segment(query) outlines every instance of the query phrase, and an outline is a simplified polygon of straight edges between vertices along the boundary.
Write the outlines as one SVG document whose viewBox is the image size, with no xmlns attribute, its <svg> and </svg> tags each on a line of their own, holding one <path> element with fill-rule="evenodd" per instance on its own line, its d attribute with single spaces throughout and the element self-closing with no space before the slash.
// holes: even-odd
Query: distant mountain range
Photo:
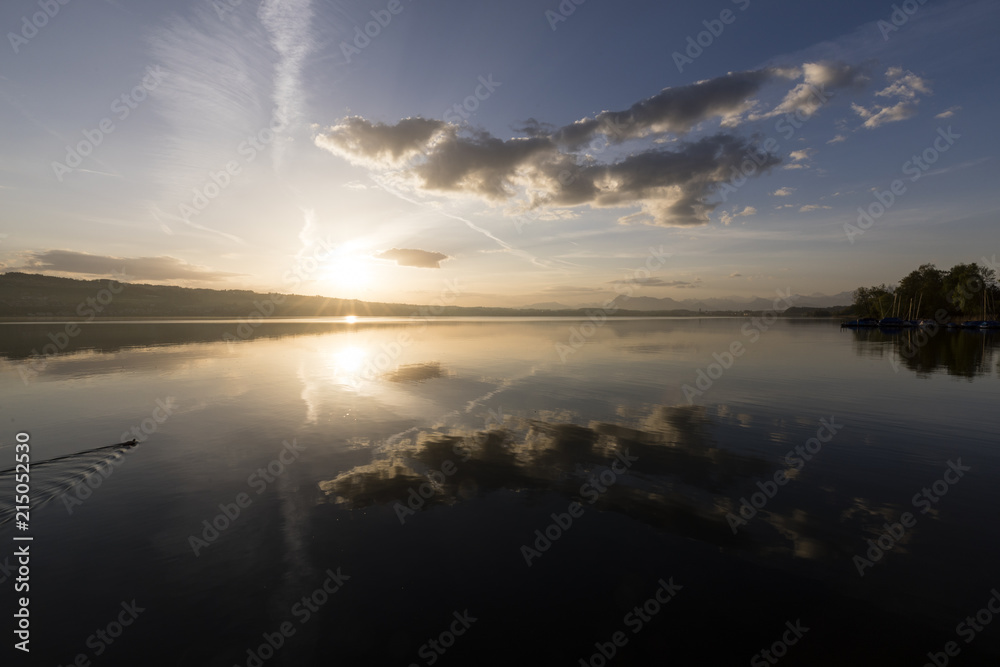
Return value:
<svg viewBox="0 0 1000 667">
<path fill-rule="evenodd" d="M 773 309 L 775 298 L 733 296 L 717 298 L 675 300 L 668 297 L 660 298 L 645 296 L 627 297 L 623 295 L 615 298 L 615 303 L 619 308 L 640 311 L 662 311 L 679 310 L 712 312 L 717 311 L 740 311 L 744 310 L 759 311 Z M 795 294 L 791 297 L 792 305 L 799 307 L 826 308 L 848 306 L 853 303 L 853 294 L 849 292 L 843 292 L 831 296 L 818 293 L 808 295 Z M 600 302 L 582 304 L 573 306 L 555 302 L 525 304 L 522 308 L 529 309 L 552 310 L 600 307 Z M 782 303 L 777 310 L 784 310 L 786 306 Z"/>
</svg>

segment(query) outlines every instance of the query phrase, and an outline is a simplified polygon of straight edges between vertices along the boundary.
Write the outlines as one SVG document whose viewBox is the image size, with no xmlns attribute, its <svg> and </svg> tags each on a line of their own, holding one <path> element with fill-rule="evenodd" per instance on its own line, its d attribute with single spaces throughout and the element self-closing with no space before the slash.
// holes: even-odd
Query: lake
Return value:
<svg viewBox="0 0 1000 667">
<path fill-rule="evenodd" d="M 14 611 L 15 547 L 30 543 L 31 664 L 184 665 L 648 665 L 655 664 L 920 665 L 946 659 L 962 665 L 995 664 L 1000 652 L 998 573 L 1000 485 L 1000 334 L 979 332 L 851 331 L 821 320 L 617 319 L 608 322 L 555 319 L 327 320 L 265 322 L 253 329 L 222 321 L 91 323 L 67 330 L 65 323 L 0 324 L 0 469 L 14 468 L 16 434 L 30 442 L 32 511 L 27 532 L 15 527 L 13 473 L 0 474 L 0 576 L 8 624 Z M 136 446 L 107 447 L 135 438 Z"/>
</svg>

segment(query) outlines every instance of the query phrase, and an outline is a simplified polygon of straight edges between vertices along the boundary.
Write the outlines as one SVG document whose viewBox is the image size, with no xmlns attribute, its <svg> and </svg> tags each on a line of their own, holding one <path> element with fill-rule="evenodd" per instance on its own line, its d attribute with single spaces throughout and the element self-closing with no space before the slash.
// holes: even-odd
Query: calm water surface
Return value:
<svg viewBox="0 0 1000 667">
<path fill-rule="evenodd" d="M 743 319 L 621 319 L 593 329 L 574 320 L 486 320 L 415 322 L 401 320 L 268 322 L 249 341 L 226 343 L 236 325 L 222 322 L 92 323 L 56 354 L 41 355 L 64 324 L 0 324 L 0 469 L 14 467 L 14 434 L 28 432 L 32 448 L 31 578 L 32 664 L 69 665 L 81 654 L 97 665 L 536 665 L 771 664 L 762 653 L 787 665 L 921 665 L 954 640 L 960 665 L 995 665 L 1000 653 L 1000 619 L 983 610 L 1000 584 L 1000 451 L 1000 335 L 942 331 L 932 336 L 844 330 L 829 322 L 781 321 L 768 327 Z M 11 473 L 0 474 L 0 578 L 8 624 L 13 608 Z M 136 437 L 137 447 L 92 450 Z"/>
</svg>

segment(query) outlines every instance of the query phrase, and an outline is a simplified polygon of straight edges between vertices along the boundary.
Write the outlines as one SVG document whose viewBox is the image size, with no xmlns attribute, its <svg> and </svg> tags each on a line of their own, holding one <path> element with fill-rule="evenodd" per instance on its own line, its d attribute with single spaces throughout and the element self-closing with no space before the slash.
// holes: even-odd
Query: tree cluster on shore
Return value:
<svg viewBox="0 0 1000 667">
<path fill-rule="evenodd" d="M 900 280 L 898 285 L 881 284 L 869 287 L 860 287 L 853 292 L 855 313 L 860 317 L 870 317 L 879 318 L 893 316 L 910 319 L 933 316 L 942 311 L 947 317 L 964 318 L 996 319 L 1000 288 L 995 270 L 975 263 L 956 265 L 946 271 L 938 269 L 932 264 L 924 264 Z"/>
</svg>

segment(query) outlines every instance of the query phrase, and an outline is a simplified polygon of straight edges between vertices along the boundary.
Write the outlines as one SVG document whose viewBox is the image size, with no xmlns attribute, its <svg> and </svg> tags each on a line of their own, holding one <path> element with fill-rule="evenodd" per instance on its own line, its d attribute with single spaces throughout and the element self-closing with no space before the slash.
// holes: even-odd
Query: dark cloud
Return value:
<svg viewBox="0 0 1000 667">
<path fill-rule="evenodd" d="M 484 133 L 477 133 L 471 136 L 460 136 L 453 134 L 429 148 L 426 162 L 413 168 L 413 173 L 422 179 L 424 188 L 439 191 L 473 193 L 489 199 L 502 201 L 513 196 L 513 180 L 523 170 L 537 170 L 558 160 L 554 145 L 548 138 L 518 138 L 505 141 Z"/>
<path fill-rule="evenodd" d="M 664 226 L 693 226 L 707 224 L 709 215 L 717 205 L 706 200 L 723 184 L 730 180 L 743 161 L 755 154 L 759 165 L 758 174 L 780 163 L 781 157 L 757 149 L 753 143 L 729 134 L 716 134 L 691 143 L 683 143 L 672 149 L 652 150 L 632 155 L 610 165 L 589 164 L 563 169 L 549 193 L 538 198 L 538 203 L 568 206 L 587 204 L 601 208 L 639 205 L 642 209 L 639 213 L 621 218 L 621 222 L 640 222 Z"/>
<path fill-rule="evenodd" d="M 557 129 L 556 126 L 548 123 L 541 122 L 533 118 L 530 118 L 522 122 L 513 124 L 510 128 L 516 133 L 523 134 L 529 137 L 541 137 L 550 135 Z"/>
<path fill-rule="evenodd" d="M 739 112 L 767 81 L 783 71 L 774 68 L 733 73 L 688 85 L 664 89 L 656 95 L 636 103 L 625 111 L 605 111 L 592 118 L 586 118 L 556 131 L 551 137 L 560 145 L 575 150 L 601 134 L 613 143 L 660 133 L 685 133 L 697 124 L 710 118 Z"/>
<path fill-rule="evenodd" d="M 422 268 L 440 268 L 440 262 L 449 259 L 449 256 L 436 252 L 427 251 L 418 249 L 406 249 L 393 248 L 374 256 L 378 259 L 383 259 L 396 261 L 398 265 L 403 266 Z"/>
<path fill-rule="evenodd" d="M 587 157 L 562 152 L 550 138 L 520 138 L 502 140 L 483 132 L 464 134 L 454 130 L 440 133 L 423 147 L 421 160 L 403 170 L 417 180 L 420 189 L 453 194 L 473 194 L 492 201 L 505 201 L 516 197 L 518 185 L 531 193 L 528 207 L 589 205 L 598 208 L 641 207 L 639 213 L 622 218 L 621 222 L 641 222 L 664 226 L 688 226 L 708 224 L 708 214 L 717 206 L 706 201 L 718 187 L 729 180 L 741 163 L 753 154 L 757 154 L 758 174 L 781 162 L 778 156 L 758 151 L 749 141 L 724 133 L 677 145 L 670 149 L 655 149 L 631 155 L 613 163 L 603 164 Z M 370 139 L 367 125 L 341 125 L 330 130 L 320 145 L 361 146 Z M 389 149 L 370 144 L 362 153 L 347 156 L 354 162 L 364 162 L 382 155 Z M 366 139 L 360 142 L 342 135 L 352 133 L 352 128 L 362 127 Z"/>
<path fill-rule="evenodd" d="M 396 169 L 394 176 L 409 179 L 413 186 L 424 191 L 458 195 L 473 195 L 492 202 L 513 202 L 523 211 L 584 206 L 595 208 L 639 208 L 637 212 L 619 218 L 619 222 L 674 226 L 706 225 L 717 204 L 708 200 L 753 156 L 752 175 L 757 177 L 782 161 L 776 155 L 760 150 L 754 142 L 724 131 L 693 141 L 671 143 L 668 147 L 652 147 L 612 161 L 601 161 L 579 148 L 599 137 L 616 144 L 631 139 L 685 133 L 703 121 L 719 117 L 724 127 L 789 111 L 814 114 L 823 99 L 816 91 L 862 85 L 867 79 L 866 69 L 840 63 L 808 63 L 799 68 L 770 68 L 729 74 L 689 85 L 669 88 L 622 111 L 607 111 L 557 129 L 532 118 L 515 127 L 515 131 L 528 136 L 506 139 L 439 121 L 409 117 L 392 126 L 355 117 L 345 119 L 316 138 L 316 144 L 359 165 Z M 804 80 L 787 93 L 779 106 L 769 112 L 758 112 L 754 97 L 770 80 Z"/>
<path fill-rule="evenodd" d="M 397 163 L 423 151 L 438 133 L 450 131 L 450 126 L 443 121 L 418 118 L 406 118 L 393 125 L 370 122 L 360 117 L 347 117 L 325 134 L 317 138 L 317 144 L 352 161 L 356 161 L 360 158 L 373 162 Z"/>
<path fill-rule="evenodd" d="M 204 281 L 217 280 L 244 274 L 208 270 L 169 256 L 129 258 L 99 255 L 63 250 L 51 250 L 31 253 L 26 265 L 18 270 L 31 270 L 106 276 L 117 275 L 123 279 L 158 280 L 191 280 Z"/>
</svg>

